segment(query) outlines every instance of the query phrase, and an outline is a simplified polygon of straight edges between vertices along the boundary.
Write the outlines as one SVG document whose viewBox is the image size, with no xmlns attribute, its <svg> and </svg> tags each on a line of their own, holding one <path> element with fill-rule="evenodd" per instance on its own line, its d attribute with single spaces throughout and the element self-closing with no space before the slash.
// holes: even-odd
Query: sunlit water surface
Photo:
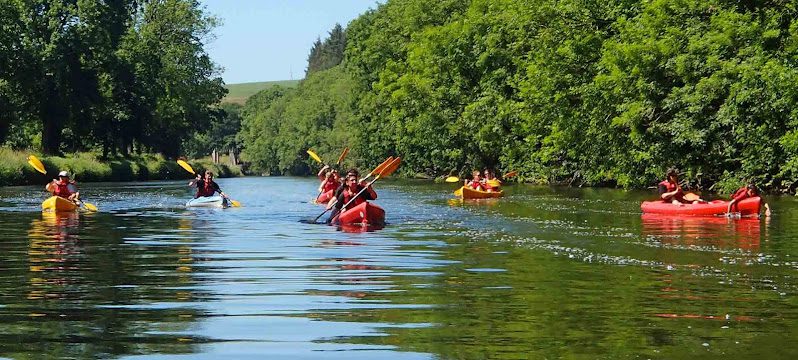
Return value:
<svg viewBox="0 0 798 360">
<path fill-rule="evenodd" d="M 798 238 L 798 206 L 792 197 L 768 199 L 775 212 L 770 220 L 689 219 L 640 216 L 639 202 L 651 194 L 610 190 L 509 186 L 504 199 L 469 202 L 452 200 L 453 185 L 422 182 L 378 182 L 379 204 L 386 208 L 388 227 L 367 232 L 304 223 L 323 210 L 310 202 L 317 184 L 312 178 L 242 178 L 218 180 L 224 190 L 245 206 L 231 209 L 186 209 L 183 205 L 192 195 L 182 182 L 83 184 L 83 198 L 99 206 L 101 213 L 45 214 L 39 211 L 44 195 L 39 187 L 0 188 L 0 356 L 11 358 L 181 358 L 204 359 L 319 358 L 359 359 L 678 358 L 795 359 L 798 355 Z"/>
</svg>

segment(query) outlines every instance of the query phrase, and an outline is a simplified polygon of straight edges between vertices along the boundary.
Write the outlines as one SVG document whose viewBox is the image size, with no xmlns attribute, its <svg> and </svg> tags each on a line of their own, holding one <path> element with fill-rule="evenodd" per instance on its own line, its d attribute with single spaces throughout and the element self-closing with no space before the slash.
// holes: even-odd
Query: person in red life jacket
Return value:
<svg viewBox="0 0 798 360">
<path fill-rule="evenodd" d="M 471 188 L 475 190 L 484 191 L 492 191 L 492 187 L 487 184 L 481 177 L 481 172 L 475 169 L 472 173 L 472 180 L 465 180 L 464 186 Z"/>
<path fill-rule="evenodd" d="M 204 177 L 198 174 L 196 179 L 189 182 L 188 186 L 198 188 L 194 198 L 214 196 L 217 191 L 226 201 L 228 198 L 228 196 L 222 192 L 218 184 L 213 181 L 213 173 L 209 170 L 204 171 Z"/>
<path fill-rule="evenodd" d="M 46 191 L 51 192 L 54 196 L 58 196 L 72 201 L 77 203 L 79 199 L 79 193 L 76 187 L 76 182 L 70 179 L 67 171 L 61 171 L 58 175 L 58 179 L 52 179 L 54 180 L 46 185 Z"/>
<path fill-rule="evenodd" d="M 676 169 L 672 168 L 666 172 L 666 179 L 658 184 L 658 191 L 660 195 L 660 199 L 665 202 L 669 202 L 675 205 L 688 204 L 697 204 L 704 201 L 701 199 L 690 201 L 685 199 L 683 190 L 681 188 L 678 182 L 678 172 Z"/>
<path fill-rule="evenodd" d="M 334 191 L 341 186 L 341 179 L 336 169 L 330 169 L 328 165 L 326 165 L 319 171 L 318 176 L 321 181 L 319 188 L 319 194 L 323 194 L 329 191 Z"/>
<path fill-rule="evenodd" d="M 494 170 L 490 169 L 485 169 L 484 172 L 484 179 L 485 177 L 484 184 L 485 184 L 491 188 L 487 191 L 495 191 L 499 190 L 500 185 L 501 186 L 502 182 L 495 177 L 495 173 Z"/>
<path fill-rule="evenodd" d="M 745 199 L 755 197 L 760 197 L 760 202 L 764 203 L 765 212 L 765 216 L 768 217 L 771 215 L 771 212 L 768 204 L 763 201 L 759 193 L 757 186 L 753 183 L 749 183 L 734 192 L 731 196 L 731 200 L 728 205 L 727 212 L 727 216 L 730 216 L 734 213 L 731 211 L 739 212 L 738 207 L 739 202 Z"/>
<path fill-rule="evenodd" d="M 328 209 L 334 208 L 330 217 L 328 218 L 327 223 L 333 223 L 340 213 L 347 209 L 342 209 L 344 205 L 348 204 L 354 197 L 355 199 L 347 208 L 352 208 L 369 200 L 377 200 L 377 193 L 364 181 L 358 181 L 359 172 L 355 169 L 350 169 L 347 173 L 343 185 L 336 190 L 334 198 L 330 200 L 327 206 Z"/>
</svg>

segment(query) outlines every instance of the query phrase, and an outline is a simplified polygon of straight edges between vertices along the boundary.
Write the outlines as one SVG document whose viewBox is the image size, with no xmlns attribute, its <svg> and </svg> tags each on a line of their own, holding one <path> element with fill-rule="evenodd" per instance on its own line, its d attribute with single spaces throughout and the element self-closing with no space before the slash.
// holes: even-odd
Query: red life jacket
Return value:
<svg viewBox="0 0 798 360">
<path fill-rule="evenodd" d="M 482 191 L 486 191 L 486 185 L 481 183 L 480 181 L 470 180 L 467 185 L 468 186 L 473 189 Z"/>
<path fill-rule="evenodd" d="M 348 204 L 354 196 L 360 192 L 364 188 L 358 184 L 355 192 L 350 191 L 349 187 L 346 187 L 343 191 L 343 195 L 344 200 L 343 204 Z M 365 196 L 361 195 L 355 200 L 350 204 L 348 208 L 352 208 L 365 202 L 366 202 Z"/>
<path fill-rule="evenodd" d="M 659 183 L 659 185 L 661 185 L 665 186 L 667 190 L 666 192 L 671 192 L 677 189 L 677 184 L 670 183 L 669 181 L 665 180 Z"/>
<path fill-rule="evenodd" d="M 329 191 L 333 191 L 337 189 L 340 184 L 332 177 L 328 179 L 323 183 L 322 192 L 323 193 Z"/>
<path fill-rule="evenodd" d="M 204 181 L 203 179 L 202 184 L 202 186 L 198 186 L 197 189 L 197 197 L 209 197 L 214 195 L 215 193 L 215 188 L 212 186 L 212 182 Z"/>
<path fill-rule="evenodd" d="M 59 180 L 60 181 L 57 181 L 55 185 L 53 194 L 56 196 L 60 196 L 61 197 L 66 198 L 72 195 L 72 191 L 70 191 L 69 187 L 70 183 Z"/>
<path fill-rule="evenodd" d="M 731 199 L 736 199 L 740 201 L 749 197 L 747 193 L 747 187 L 743 187 L 737 190 L 731 195 Z"/>
</svg>

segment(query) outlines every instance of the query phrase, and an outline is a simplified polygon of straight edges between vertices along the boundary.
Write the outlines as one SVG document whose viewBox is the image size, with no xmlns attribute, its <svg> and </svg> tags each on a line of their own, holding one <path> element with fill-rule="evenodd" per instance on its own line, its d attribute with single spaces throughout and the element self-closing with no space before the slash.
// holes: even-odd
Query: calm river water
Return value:
<svg viewBox="0 0 798 360">
<path fill-rule="evenodd" d="M 310 178 L 240 178 L 219 180 L 221 187 L 245 207 L 226 209 L 186 209 L 182 205 L 192 194 L 182 181 L 83 185 L 82 197 L 100 207 L 101 213 L 62 215 L 40 213 L 40 203 L 45 197 L 39 187 L 0 188 L 0 357 L 23 359 L 60 358 L 249 359 L 276 358 L 397 359 L 678 358 L 795 359 L 798 355 L 798 203 L 793 197 L 768 198 L 775 214 L 768 220 L 686 219 L 640 216 L 639 202 L 652 194 L 614 190 L 509 186 L 504 199 L 463 203 L 452 199 L 453 185 L 422 182 L 380 182 L 376 188 L 390 224 L 377 232 L 355 233 L 299 221 L 317 216 L 323 209 L 309 203 L 318 183 Z"/>
</svg>

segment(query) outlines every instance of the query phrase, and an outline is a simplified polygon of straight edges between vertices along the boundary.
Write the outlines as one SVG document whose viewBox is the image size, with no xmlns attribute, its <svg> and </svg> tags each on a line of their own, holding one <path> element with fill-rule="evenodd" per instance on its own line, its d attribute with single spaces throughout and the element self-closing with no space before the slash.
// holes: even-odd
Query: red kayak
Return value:
<svg viewBox="0 0 798 360">
<path fill-rule="evenodd" d="M 316 204 L 322 205 L 326 205 L 333 196 L 334 190 L 329 190 L 319 195 L 316 199 Z"/>
<path fill-rule="evenodd" d="M 383 225 L 385 222 L 385 210 L 374 204 L 367 202 L 365 202 L 341 213 L 338 219 L 339 224 L 344 225 L 354 224 L 371 225 Z"/>
<path fill-rule="evenodd" d="M 660 201 L 644 201 L 641 205 L 641 209 L 643 213 L 654 214 L 660 214 L 684 216 L 713 216 L 722 215 L 727 212 L 729 201 L 717 200 L 706 203 L 676 205 Z M 761 197 L 752 197 L 739 202 L 733 211 L 738 212 L 743 216 L 759 215 L 761 204 Z"/>
</svg>

